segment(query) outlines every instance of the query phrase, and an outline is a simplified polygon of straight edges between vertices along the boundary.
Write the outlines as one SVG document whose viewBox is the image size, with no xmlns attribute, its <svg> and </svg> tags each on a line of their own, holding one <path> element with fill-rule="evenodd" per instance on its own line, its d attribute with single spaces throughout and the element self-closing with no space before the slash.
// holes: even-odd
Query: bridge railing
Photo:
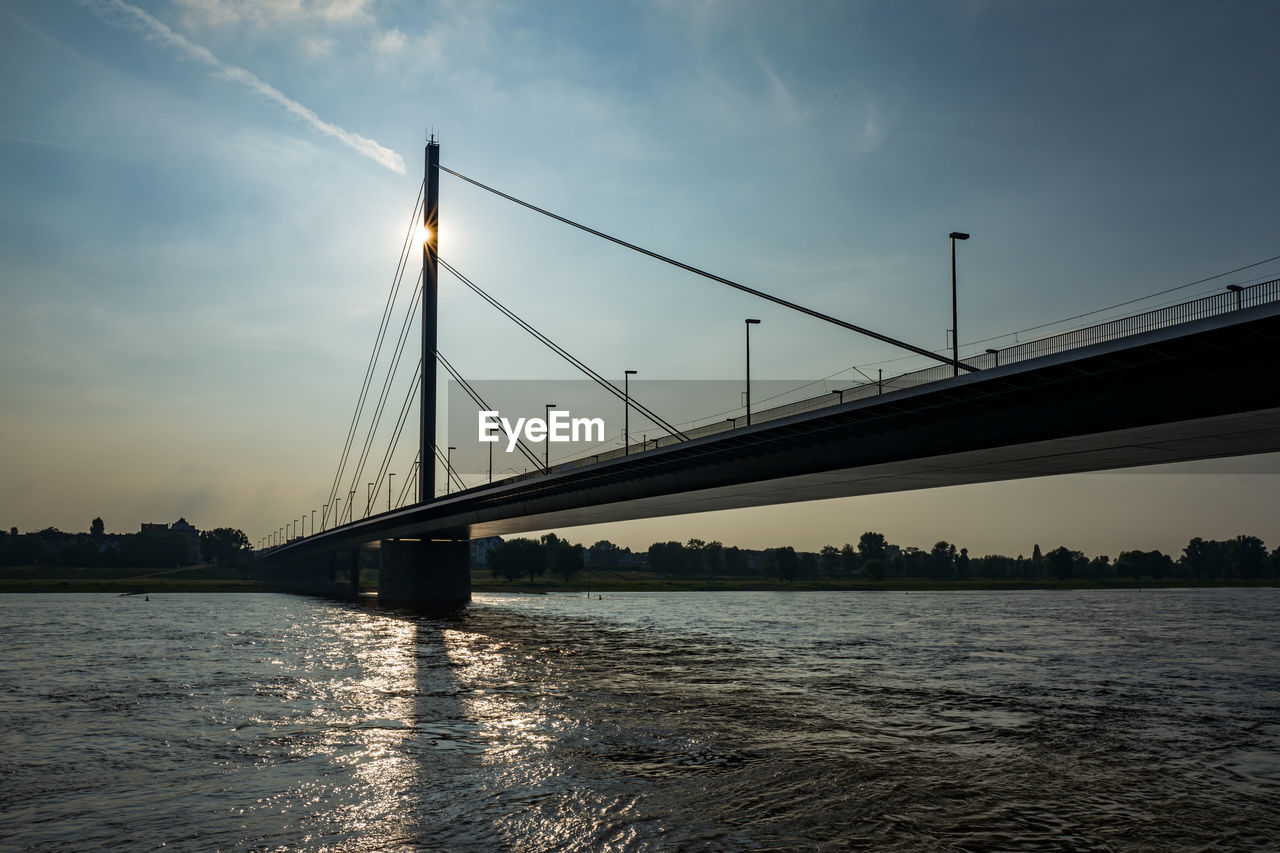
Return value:
<svg viewBox="0 0 1280 853">
<path fill-rule="evenodd" d="M 1280 278 L 1235 290 L 1228 291 L 1083 328 L 1069 331 L 975 355 L 964 360 L 980 370 L 1019 362 L 1202 319 L 1280 300 Z M 951 365 L 940 364 L 926 368 L 853 386 L 838 394 L 832 392 L 753 412 L 752 423 L 759 423 L 831 407 L 839 404 L 944 380 L 954 375 Z M 685 430 L 690 440 L 746 426 L 745 415 Z M 556 470 L 567 470 L 624 456 L 626 451 L 617 449 L 551 466 Z M 681 439 L 665 436 L 631 448 L 631 453 L 679 443 Z"/>
<path fill-rule="evenodd" d="M 981 370 L 1006 365 L 1224 314 L 1251 307 L 1280 301 L 1280 278 L 1130 316 L 1017 344 L 965 358 L 965 362 Z M 829 391 L 821 395 L 752 412 L 752 423 L 756 424 L 831 407 L 848 402 L 945 380 L 953 376 L 953 366 L 940 364 L 933 366 L 853 386 L 838 394 Z M 551 471 L 569 471 L 624 456 L 628 451 L 619 448 L 551 465 Z M 744 415 L 684 430 L 689 439 L 705 437 L 746 426 Z M 630 454 L 680 443 L 684 440 L 673 436 L 664 436 L 631 446 Z M 542 476 L 540 471 L 510 477 L 508 482 Z"/>
</svg>

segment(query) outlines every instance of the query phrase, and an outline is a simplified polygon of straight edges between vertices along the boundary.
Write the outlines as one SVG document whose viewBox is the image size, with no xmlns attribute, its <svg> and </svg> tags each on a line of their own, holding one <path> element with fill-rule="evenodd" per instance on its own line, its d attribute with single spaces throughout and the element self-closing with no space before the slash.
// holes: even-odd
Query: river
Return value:
<svg viewBox="0 0 1280 853">
<path fill-rule="evenodd" d="M 1157 851 L 1276 849 L 1280 819 L 1280 589 L 929 593 L 787 592 L 604 594 L 602 598 L 478 594 L 468 610 L 452 617 L 417 617 L 371 606 L 278 595 L 0 595 L 0 849 L 588 851 L 593 850 Z"/>
</svg>

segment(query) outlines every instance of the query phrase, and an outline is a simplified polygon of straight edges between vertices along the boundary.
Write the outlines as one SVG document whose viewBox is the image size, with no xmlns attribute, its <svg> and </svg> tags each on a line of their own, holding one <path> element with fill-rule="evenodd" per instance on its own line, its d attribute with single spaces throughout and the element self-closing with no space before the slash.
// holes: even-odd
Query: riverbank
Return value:
<svg viewBox="0 0 1280 853">
<path fill-rule="evenodd" d="M 555 579 L 539 578 L 534 581 L 509 582 L 489 577 L 487 573 L 473 572 L 472 587 L 474 592 L 539 593 L 577 593 L 703 591 L 1007 591 L 1052 589 L 1071 590 L 1098 589 L 1255 587 L 1280 586 L 1280 581 L 1271 579 L 1228 581 L 1197 581 L 1190 579 L 1074 579 L 1061 581 L 1053 579 L 973 579 L 946 581 L 921 578 L 891 578 L 880 581 L 856 579 L 811 579 L 788 582 L 754 577 L 737 577 L 706 579 L 682 579 L 662 578 L 649 573 L 604 573 L 573 577 L 568 583 Z"/>
<path fill-rule="evenodd" d="M 210 565 L 196 565 L 161 570 L 132 567 L 0 567 L 0 593 L 42 593 L 57 592 L 138 594 L 168 592 L 260 592 L 268 590 L 257 581 L 246 578 L 244 570 Z"/>
<path fill-rule="evenodd" d="M 0 578 L 0 593 L 99 593 L 142 594 L 172 592 L 263 592 L 267 589 L 255 581 L 240 580 L 184 578 L 70 578 L 21 579 Z"/>
<path fill-rule="evenodd" d="M 1197 581 L 1183 578 L 1091 580 L 972 579 L 947 581 L 919 578 L 891 578 L 880 581 L 853 579 L 813 579 L 788 582 L 756 577 L 732 577 L 708 579 L 685 579 L 663 578 L 648 572 L 609 572 L 575 576 L 569 581 L 543 577 L 530 581 L 510 582 L 494 578 L 479 569 L 472 574 L 472 590 L 477 593 L 564 594 L 595 594 L 615 592 L 796 591 L 861 591 L 865 592 L 988 591 L 1257 587 L 1280 586 L 1276 579 Z M 0 593 L 104 593 L 135 594 L 173 592 L 269 592 L 274 588 L 223 569 L 211 567 L 188 567 L 168 571 L 112 569 L 109 576 L 102 576 L 89 569 L 43 570 L 41 578 L 22 570 L 8 572 L 9 577 L 0 577 Z M 362 587 L 367 593 L 376 591 L 377 572 L 362 572 Z"/>
</svg>

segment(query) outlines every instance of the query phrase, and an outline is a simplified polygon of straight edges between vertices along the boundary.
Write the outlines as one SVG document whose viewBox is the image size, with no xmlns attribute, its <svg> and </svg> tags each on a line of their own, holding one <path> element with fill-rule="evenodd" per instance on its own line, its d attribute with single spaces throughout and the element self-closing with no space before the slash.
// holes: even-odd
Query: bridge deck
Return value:
<svg viewBox="0 0 1280 853">
<path fill-rule="evenodd" d="M 391 538 L 465 538 L 563 526 L 1272 451 L 1280 451 L 1280 386 L 1274 371 L 1280 346 L 1280 301 L 1260 305 L 859 399 L 588 465 L 476 488 L 425 504 L 385 513 L 275 549 L 292 555 Z"/>
</svg>

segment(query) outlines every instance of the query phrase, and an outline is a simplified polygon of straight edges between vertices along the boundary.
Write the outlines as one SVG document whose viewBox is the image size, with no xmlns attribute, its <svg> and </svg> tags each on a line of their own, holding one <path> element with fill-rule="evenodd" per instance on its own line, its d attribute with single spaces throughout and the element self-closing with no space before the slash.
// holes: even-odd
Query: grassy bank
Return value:
<svg viewBox="0 0 1280 853">
<path fill-rule="evenodd" d="M 173 578 L 143 579 L 121 578 L 25 579 L 0 578 L 0 593 L 47 593 L 52 592 L 140 594 L 171 592 L 261 592 L 265 589 L 255 581 L 187 578 L 183 579 Z"/>
<path fill-rule="evenodd" d="M 564 593 L 647 591 L 779 591 L 824 590 L 841 591 L 958 591 L 1058 589 L 1062 590 L 1211 587 L 1264 587 L 1278 585 L 1274 580 L 1240 581 L 1197 581 L 1185 579 L 1154 579 L 1086 580 L 971 579 L 956 581 L 942 581 L 919 578 L 892 578 L 881 581 L 845 579 L 798 580 L 790 582 L 754 577 L 732 577 L 708 579 L 684 579 L 662 578 L 647 572 L 605 572 L 573 577 L 570 582 L 546 577 L 512 582 L 494 578 L 486 572 L 474 571 L 472 578 L 474 592 Z"/>
<path fill-rule="evenodd" d="M 150 593 L 171 592 L 257 592 L 265 590 L 257 581 L 247 580 L 242 570 L 203 565 L 161 570 L 120 567 L 0 567 L 0 593 L 41 592 Z"/>
<path fill-rule="evenodd" d="M 831 591 L 905 592 L 918 591 L 1006 591 L 1049 589 L 1061 590 L 1211 587 L 1264 587 L 1280 585 L 1276 580 L 1234 581 L 1197 581 L 1185 579 L 1087 580 L 968 579 L 960 581 L 941 581 L 919 578 L 892 578 L 881 581 L 846 579 L 799 580 L 790 582 L 754 577 L 723 577 L 708 579 L 662 578 L 651 572 L 593 572 L 574 576 L 569 582 L 548 576 L 511 582 L 495 577 L 482 569 L 471 573 L 474 592 L 557 593 L 659 592 L 678 591 Z M 164 570 L 69 568 L 0 568 L 0 593 L 47 592 L 142 593 L 179 592 L 264 592 L 271 588 L 244 577 L 244 572 L 206 565 Z M 376 590 L 377 570 L 362 571 L 362 587 L 368 591 Z"/>
</svg>

